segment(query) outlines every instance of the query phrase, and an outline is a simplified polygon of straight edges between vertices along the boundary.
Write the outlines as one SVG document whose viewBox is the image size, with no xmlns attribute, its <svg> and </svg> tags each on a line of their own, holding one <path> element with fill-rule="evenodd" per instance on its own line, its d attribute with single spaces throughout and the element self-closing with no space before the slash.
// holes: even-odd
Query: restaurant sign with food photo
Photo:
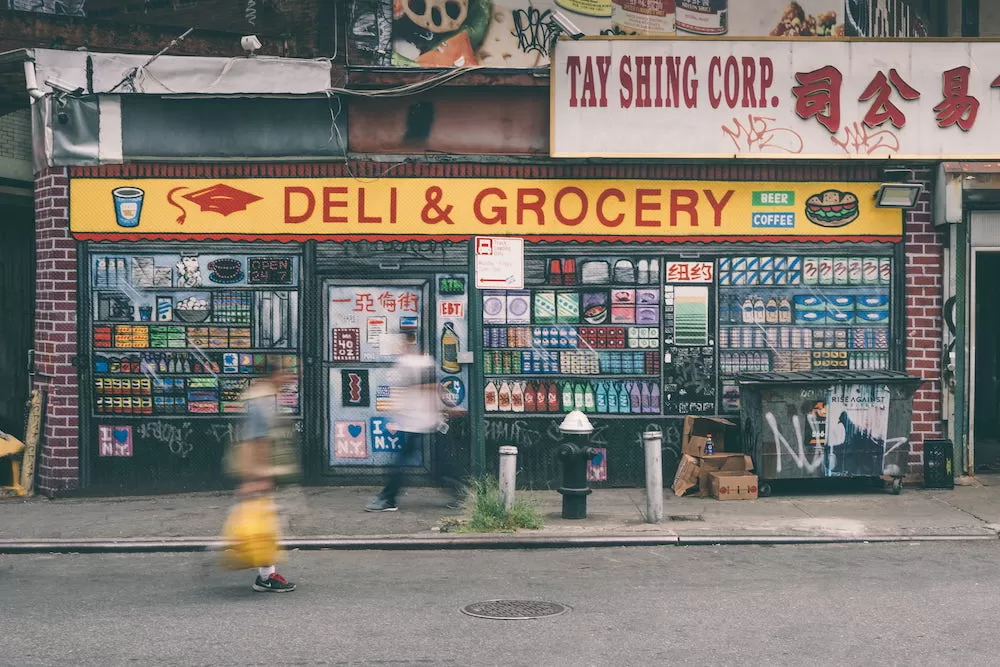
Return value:
<svg viewBox="0 0 1000 667">
<path fill-rule="evenodd" d="M 385 0 L 393 5 L 392 43 L 392 65 L 404 67 L 464 67 L 527 68 L 548 66 L 551 48 L 561 33 L 574 27 L 582 35 L 667 37 L 680 36 L 720 37 L 844 37 L 848 10 L 843 0 L 595 0 Z M 566 19 L 561 28 L 556 18 L 557 11 Z"/>
</svg>

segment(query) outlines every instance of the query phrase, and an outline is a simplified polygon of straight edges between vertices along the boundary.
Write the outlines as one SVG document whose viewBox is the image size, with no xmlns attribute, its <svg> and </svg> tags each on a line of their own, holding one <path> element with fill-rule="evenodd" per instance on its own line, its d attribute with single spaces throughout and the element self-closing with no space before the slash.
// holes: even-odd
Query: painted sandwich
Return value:
<svg viewBox="0 0 1000 667">
<path fill-rule="evenodd" d="M 835 190 L 827 190 L 818 194 L 813 195 L 806 200 L 805 211 L 806 217 L 813 223 L 823 227 L 834 228 L 845 226 L 859 217 L 859 204 L 857 196 L 852 193 Z"/>
</svg>

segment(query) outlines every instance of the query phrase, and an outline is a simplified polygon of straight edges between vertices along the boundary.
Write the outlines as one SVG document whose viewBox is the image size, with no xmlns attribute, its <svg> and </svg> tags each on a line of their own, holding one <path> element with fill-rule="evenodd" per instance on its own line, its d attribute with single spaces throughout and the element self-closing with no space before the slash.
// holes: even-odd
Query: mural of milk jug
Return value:
<svg viewBox="0 0 1000 667">
<path fill-rule="evenodd" d="M 129 228 L 137 227 L 139 225 L 144 195 L 144 190 L 134 187 L 120 187 L 114 189 L 112 192 L 117 222 L 120 227 Z"/>
</svg>

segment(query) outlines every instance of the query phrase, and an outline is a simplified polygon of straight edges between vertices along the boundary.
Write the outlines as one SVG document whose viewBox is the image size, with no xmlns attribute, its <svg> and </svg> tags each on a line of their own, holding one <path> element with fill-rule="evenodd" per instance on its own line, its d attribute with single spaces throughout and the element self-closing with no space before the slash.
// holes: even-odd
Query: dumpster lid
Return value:
<svg viewBox="0 0 1000 667">
<path fill-rule="evenodd" d="M 783 372 L 745 373 L 738 376 L 737 380 L 742 385 L 765 384 L 846 384 L 873 383 L 896 384 L 914 384 L 918 385 L 924 382 L 922 378 L 899 371 L 877 370 L 820 370 L 805 372 Z"/>
</svg>

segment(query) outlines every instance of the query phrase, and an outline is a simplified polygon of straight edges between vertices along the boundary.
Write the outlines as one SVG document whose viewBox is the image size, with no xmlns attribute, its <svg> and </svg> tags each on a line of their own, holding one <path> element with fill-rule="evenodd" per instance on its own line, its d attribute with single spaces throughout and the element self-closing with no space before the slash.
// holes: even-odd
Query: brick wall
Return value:
<svg viewBox="0 0 1000 667">
<path fill-rule="evenodd" d="M 68 174 L 64 168 L 52 168 L 37 174 L 35 183 L 36 237 L 36 305 L 35 326 L 36 374 L 35 387 L 47 392 L 47 401 L 42 449 L 38 460 L 37 485 L 39 491 L 48 495 L 76 488 L 79 482 L 78 376 L 72 362 L 77 353 L 77 259 L 76 246 L 69 234 L 68 203 Z"/>
<path fill-rule="evenodd" d="M 923 440 L 942 437 L 941 420 L 942 386 L 941 382 L 943 259 L 943 236 L 933 225 L 930 189 L 932 185 L 931 169 L 923 169 L 916 172 L 917 179 L 925 182 L 925 191 L 916 208 L 907 213 L 905 231 L 906 275 L 906 331 L 907 341 L 906 370 L 926 380 L 915 396 L 911 446 L 911 473 L 922 474 Z"/>
<path fill-rule="evenodd" d="M 0 156 L 23 160 L 32 160 L 31 120 L 30 110 L 24 109 L 0 116 Z"/>
</svg>

